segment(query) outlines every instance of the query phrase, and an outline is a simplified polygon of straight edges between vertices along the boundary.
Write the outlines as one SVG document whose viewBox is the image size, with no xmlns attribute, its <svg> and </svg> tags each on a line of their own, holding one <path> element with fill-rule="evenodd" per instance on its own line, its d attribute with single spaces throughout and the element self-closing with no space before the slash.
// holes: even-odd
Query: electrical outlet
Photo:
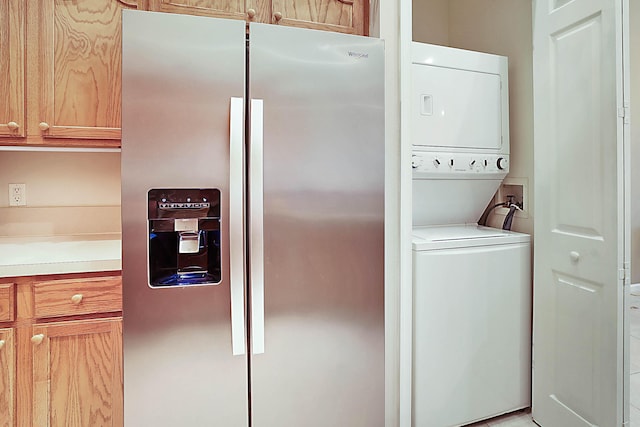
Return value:
<svg viewBox="0 0 640 427">
<path fill-rule="evenodd" d="M 26 184 L 11 184 L 10 182 L 8 191 L 9 195 L 9 206 L 26 206 Z"/>
</svg>

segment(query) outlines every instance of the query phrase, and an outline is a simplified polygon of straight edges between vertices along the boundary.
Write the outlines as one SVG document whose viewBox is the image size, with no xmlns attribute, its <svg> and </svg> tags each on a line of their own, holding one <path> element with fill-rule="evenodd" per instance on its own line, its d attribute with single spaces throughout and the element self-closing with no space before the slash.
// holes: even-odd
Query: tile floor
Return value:
<svg viewBox="0 0 640 427">
<path fill-rule="evenodd" d="M 629 319 L 630 327 L 630 371 L 631 375 L 630 382 L 630 415 L 631 427 L 640 427 L 640 286 L 634 285 L 631 290 L 630 307 L 630 315 Z"/>
<path fill-rule="evenodd" d="M 526 408 L 526 410 L 517 411 L 509 414 L 472 424 L 465 427 L 537 427 L 539 426 L 532 421 L 530 410 Z"/>
</svg>

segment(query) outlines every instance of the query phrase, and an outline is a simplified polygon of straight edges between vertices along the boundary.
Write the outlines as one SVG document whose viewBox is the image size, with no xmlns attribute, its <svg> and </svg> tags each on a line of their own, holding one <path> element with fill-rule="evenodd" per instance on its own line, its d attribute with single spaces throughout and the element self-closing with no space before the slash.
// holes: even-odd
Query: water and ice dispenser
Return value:
<svg viewBox="0 0 640 427">
<path fill-rule="evenodd" d="M 159 287 L 189 285 L 219 284 L 221 280 L 220 215 L 220 191 L 216 189 L 153 189 L 148 192 L 148 231 L 149 235 L 148 252 L 149 283 L 151 287 Z"/>
</svg>

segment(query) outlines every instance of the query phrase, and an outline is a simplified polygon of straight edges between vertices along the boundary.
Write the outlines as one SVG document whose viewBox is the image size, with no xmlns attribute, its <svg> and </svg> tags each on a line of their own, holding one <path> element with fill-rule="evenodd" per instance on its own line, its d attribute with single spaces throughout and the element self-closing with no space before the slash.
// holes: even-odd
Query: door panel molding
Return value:
<svg viewBox="0 0 640 427">
<path fill-rule="evenodd" d="M 623 371 L 624 281 L 619 272 L 628 256 L 624 245 L 627 220 L 623 214 L 625 197 L 622 122 L 617 113 L 622 97 L 618 87 L 622 78 L 621 17 L 624 0 L 534 1 L 534 119 L 535 205 L 543 208 L 535 211 L 534 286 L 534 322 L 533 417 L 540 425 L 569 427 L 622 425 L 624 417 Z"/>
</svg>

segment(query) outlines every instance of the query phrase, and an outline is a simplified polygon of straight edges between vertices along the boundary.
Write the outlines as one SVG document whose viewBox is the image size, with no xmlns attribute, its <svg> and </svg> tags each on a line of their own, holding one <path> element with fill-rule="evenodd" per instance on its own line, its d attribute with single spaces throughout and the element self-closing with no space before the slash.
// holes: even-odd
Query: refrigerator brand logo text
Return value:
<svg viewBox="0 0 640 427">
<path fill-rule="evenodd" d="M 358 52 L 348 51 L 348 55 L 351 57 L 360 58 L 365 58 L 365 59 L 369 57 L 369 54 L 367 53 L 362 53 Z"/>
</svg>

